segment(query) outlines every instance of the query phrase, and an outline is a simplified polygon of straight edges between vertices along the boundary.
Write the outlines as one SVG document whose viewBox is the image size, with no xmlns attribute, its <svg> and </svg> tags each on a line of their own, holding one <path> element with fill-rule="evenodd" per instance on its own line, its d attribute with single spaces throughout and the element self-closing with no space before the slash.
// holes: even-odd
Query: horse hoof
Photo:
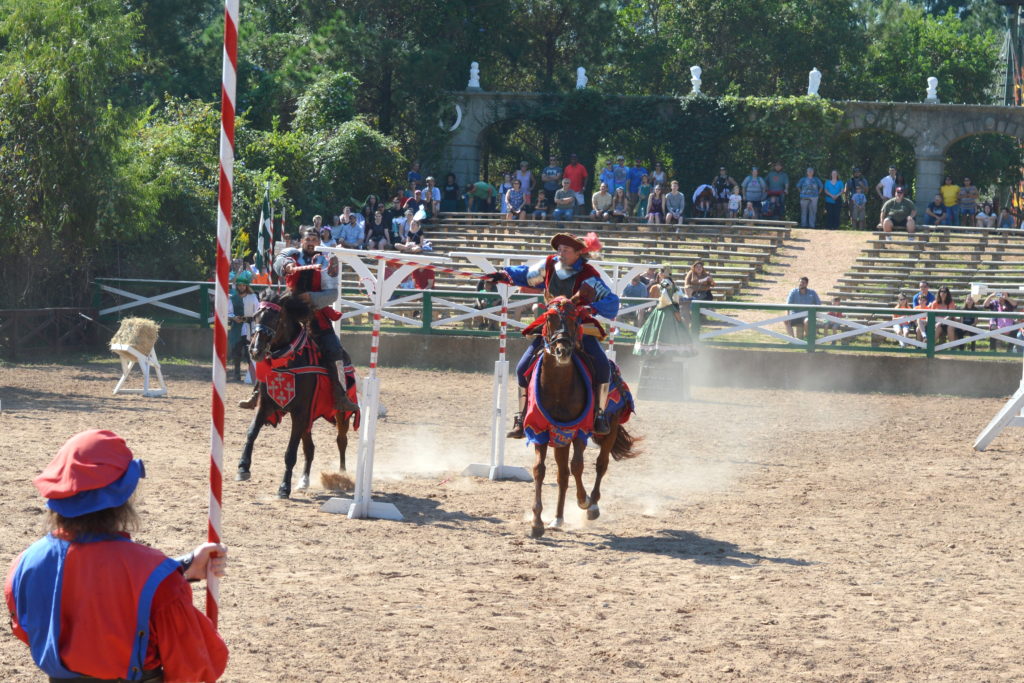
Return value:
<svg viewBox="0 0 1024 683">
<path fill-rule="evenodd" d="M 251 475 L 248 470 L 238 470 L 235 477 L 235 481 L 247 481 L 250 479 Z"/>
<path fill-rule="evenodd" d="M 591 506 L 591 501 L 588 495 L 583 502 L 578 502 L 579 509 L 588 510 Z"/>
<path fill-rule="evenodd" d="M 530 537 L 535 539 L 540 538 L 544 535 L 545 531 L 544 526 L 536 526 L 531 528 Z"/>
<path fill-rule="evenodd" d="M 290 499 L 290 487 L 283 485 L 279 489 L 277 494 L 279 499 Z"/>
<path fill-rule="evenodd" d="M 587 519 L 591 521 L 598 519 L 600 516 L 600 508 L 596 505 L 591 505 L 587 510 Z"/>
<path fill-rule="evenodd" d="M 299 482 L 297 486 L 297 490 L 308 490 L 310 483 L 309 477 L 305 475 L 302 475 Z"/>
<path fill-rule="evenodd" d="M 547 529 L 561 529 L 564 523 L 564 519 L 560 517 L 557 517 L 551 521 L 548 525 Z"/>
</svg>

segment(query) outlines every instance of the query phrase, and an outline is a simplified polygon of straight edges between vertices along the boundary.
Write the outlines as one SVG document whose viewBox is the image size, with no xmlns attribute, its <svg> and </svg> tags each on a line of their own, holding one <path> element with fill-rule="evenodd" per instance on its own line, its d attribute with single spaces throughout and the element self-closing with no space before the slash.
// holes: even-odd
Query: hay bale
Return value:
<svg viewBox="0 0 1024 683">
<path fill-rule="evenodd" d="M 152 350 L 158 338 L 159 330 L 159 325 L 150 319 L 132 317 L 123 319 L 117 332 L 110 341 L 110 345 L 126 345 L 134 348 L 144 355 L 148 355 Z"/>
</svg>

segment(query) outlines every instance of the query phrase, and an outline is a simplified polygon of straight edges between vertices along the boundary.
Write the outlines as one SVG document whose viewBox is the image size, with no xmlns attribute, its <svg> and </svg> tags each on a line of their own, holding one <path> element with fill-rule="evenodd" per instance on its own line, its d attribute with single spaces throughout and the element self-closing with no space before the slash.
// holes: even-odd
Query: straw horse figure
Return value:
<svg viewBox="0 0 1024 683">
<path fill-rule="evenodd" d="M 545 421 L 562 424 L 591 424 L 594 398 L 592 385 L 574 358 L 585 359 L 581 344 L 579 310 L 569 299 L 558 297 L 549 302 L 546 312 L 541 317 L 544 343 L 541 360 L 534 366 L 534 373 L 541 372 L 539 377 L 531 377 L 532 390 L 530 401 L 543 409 Z M 599 517 L 600 486 L 608 466 L 610 456 L 617 460 L 640 455 L 634 448 L 635 440 L 622 425 L 632 411 L 632 399 L 617 370 L 613 368 L 613 391 L 618 387 L 622 397 L 621 403 L 613 413 L 610 406 L 608 414 L 610 430 L 605 436 L 593 435 L 600 449 L 596 462 L 596 476 L 591 494 L 587 495 L 582 479 L 584 464 L 583 455 L 587 440 L 586 431 L 572 430 L 561 441 L 551 438 L 552 429 L 537 442 L 532 429 L 530 416 L 526 418 L 527 435 L 534 444 L 536 457 L 534 468 L 535 496 L 531 536 L 537 538 L 543 536 L 545 528 L 541 519 L 543 483 L 546 469 L 545 462 L 549 440 L 554 441 L 554 453 L 558 471 L 558 499 L 555 518 L 549 528 L 560 528 L 564 522 L 564 507 L 570 472 L 575 480 L 578 507 L 587 510 L 588 519 L 593 520 Z M 573 452 L 571 462 L 569 458 L 569 437 Z"/>
<path fill-rule="evenodd" d="M 267 289 L 253 320 L 253 333 L 249 349 L 254 364 L 278 368 L 282 378 L 294 391 L 284 393 L 290 400 L 283 398 L 278 383 L 273 379 L 261 382 L 258 402 L 238 467 L 236 481 L 248 480 L 254 443 L 264 425 L 269 423 L 275 426 L 285 412 L 291 414 L 291 431 L 285 454 L 285 471 L 278 492 L 279 498 L 289 498 L 291 491 L 292 471 L 297 461 L 298 446 L 301 441 L 305 458 L 304 466 L 297 489 L 308 489 L 315 448 L 311 433 L 312 423 L 321 415 L 336 425 L 340 469 L 344 471 L 350 419 L 354 413 L 337 414 L 331 409 L 325 412 L 321 395 L 325 390 L 329 401 L 331 389 L 325 370 L 319 367 L 318 352 L 308 334 L 307 325 L 312 315 L 312 308 L 301 296 Z"/>
</svg>

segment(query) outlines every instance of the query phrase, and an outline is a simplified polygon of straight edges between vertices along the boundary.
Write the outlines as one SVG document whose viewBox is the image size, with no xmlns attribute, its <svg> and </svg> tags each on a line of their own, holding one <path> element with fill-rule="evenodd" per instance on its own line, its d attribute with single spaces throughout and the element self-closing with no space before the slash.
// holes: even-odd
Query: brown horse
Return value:
<svg viewBox="0 0 1024 683">
<path fill-rule="evenodd" d="M 236 482 L 250 479 L 251 457 L 255 441 L 264 425 L 268 423 L 274 424 L 281 413 L 288 412 L 291 417 L 291 431 L 285 454 L 285 471 L 278 492 L 280 498 L 285 499 L 290 496 L 292 471 L 296 463 L 298 446 L 301 441 L 305 458 L 304 468 L 297 489 L 302 490 L 309 487 L 310 472 L 315 450 L 310 423 L 317 386 L 323 373 L 308 372 L 294 375 L 294 396 L 282 407 L 269 395 L 267 383 L 261 383 L 259 397 L 254 417 L 248 430 L 245 444 L 236 475 Z M 260 307 L 254 316 L 249 351 L 254 364 L 267 359 L 282 359 L 300 349 L 303 340 L 308 339 L 308 324 L 313 313 L 310 305 L 301 295 L 277 292 L 268 288 L 261 298 Z M 351 414 L 335 414 L 334 419 L 337 435 L 336 440 L 340 457 L 340 469 L 344 471 Z M 295 360 L 282 365 L 286 369 L 295 365 Z"/>
<path fill-rule="evenodd" d="M 535 397 L 550 418 L 560 423 L 572 423 L 582 416 L 585 410 L 592 409 L 592 390 L 588 391 L 585 380 L 573 358 L 574 354 L 582 355 L 579 312 L 573 302 L 563 297 L 558 297 L 549 302 L 542 331 L 544 339 L 543 356 L 537 368 L 541 372 Z M 609 455 L 618 460 L 639 455 L 633 448 L 636 441 L 620 423 L 622 410 L 608 415 L 610 430 L 605 436 L 592 436 L 601 448 L 596 463 L 596 476 L 593 489 L 588 497 L 582 479 L 586 439 L 577 433 L 571 442 L 573 454 L 570 462 L 568 445 L 553 447 L 557 465 L 559 492 L 555 518 L 549 528 L 560 528 L 564 522 L 564 507 L 570 472 L 575 480 L 578 507 L 587 510 L 588 520 L 599 518 L 600 487 L 609 463 Z M 541 519 L 543 483 L 546 469 L 545 462 L 548 444 L 535 443 L 536 460 L 534 465 L 535 497 L 531 535 L 535 539 L 543 536 L 545 529 Z"/>
</svg>

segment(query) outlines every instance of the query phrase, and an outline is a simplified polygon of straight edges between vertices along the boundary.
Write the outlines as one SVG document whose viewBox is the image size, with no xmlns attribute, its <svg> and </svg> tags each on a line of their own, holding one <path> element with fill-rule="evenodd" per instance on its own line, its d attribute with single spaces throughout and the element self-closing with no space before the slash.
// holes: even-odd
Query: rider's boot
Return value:
<svg viewBox="0 0 1024 683">
<path fill-rule="evenodd" d="M 593 429 L 593 433 L 600 436 L 607 435 L 610 431 L 610 426 L 605 412 L 609 391 L 609 383 L 603 383 L 597 386 L 597 399 L 595 405 L 595 412 Z"/>
<path fill-rule="evenodd" d="M 525 413 L 527 397 L 527 392 L 525 388 L 519 387 L 518 389 L 519 411 L 514 415 L 513 428 L 506 434 L 506 438 L 521 439 L 525 437 L 523 422 Z"/>
<path fill-rule="evenodd" d="M 245 409 L 253 409 L 257 406 L 260 392 L 260 382 L 254 383 L 252 392 L 249 398 L 238 403 L 238 407 Z"/>
<path fill-rule="evenodd" d="M 331 379 L 333 398 L 333 408 L 339 412 L 359 412 L 359 407 L 357 403 L 352 402 L 347 393 L 344 380 L 344 361 L 334 361 L 329 364 L 328 373 Z"/>
</svg>

